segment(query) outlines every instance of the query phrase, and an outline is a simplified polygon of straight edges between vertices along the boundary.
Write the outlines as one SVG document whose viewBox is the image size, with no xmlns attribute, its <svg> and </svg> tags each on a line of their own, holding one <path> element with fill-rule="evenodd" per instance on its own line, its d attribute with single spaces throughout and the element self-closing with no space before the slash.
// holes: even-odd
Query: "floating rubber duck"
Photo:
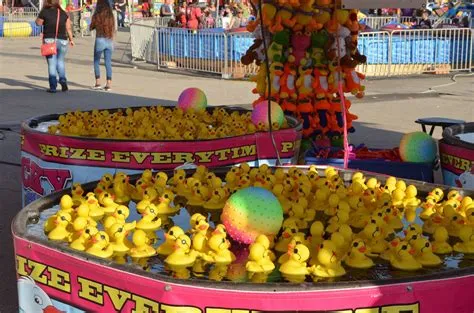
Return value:
<svg viewBox="0 0 474 313">
<path fill-rule="evenodd" d="M 433 190 L 429 192 L 427 198 L 430 197 L 434 199 L 437 203 L 441 202 L 444 196 L 444 193 L 442 189 L 438 188 L 434 188 Z"/>
<path fill-rule="evenodd" d="M 184 234 L 184 231 L 178 226 L 173 226 L 166 232 L 164 236 L 165 240 L 157 249 L 157 253 L 161 255 L 168 255 L 172 253 L 174 249 L 175 242 L 176 240 L 179 236 Z"/>
<path fill-rule="evenodd" d="M 289 257 L 287 261 L 280 265 L 279 271 L 283 274 L 291 277 L 298 276 L 296 277 L 309 275 L 309 270 L 306 263 L 310 255 L 309 250 L 306 246 L 302 244 L 298 244 L 292 249 L 288 251 Z"/>
<path fill-rule="evenodd" d="M 288 260 L 292 250 L 293 250 L 296 245 L 301 244 L 306 244 L 306 242 L 304 237 L 300 235 L 296 235 L 292 237 L 288 245 L 287 252 L 286 254 L 282 254 L 278 259 L 278 263 L 281 264 L 287 261 Z"/>
<path fill-rule="evenodd" d="M 317 211 L 322 211 L 324 210 L 327 203 L 328 197 L 329 199 L 330 192 L 329 188 L 325 187 L 323 188 L 317 189 L 316 194 L 315 192 L 314 198 L 311 204 L 310 208 Z"/>
<path fill-rule="evenodd" d="M 202 216 L 197 216 L 193 230 L 194 236 L 193 234 L 192 243 L 192 248 L 196 251 L 204 253 L 208 251 L 208 247 L 207 243 L 208 237 L 209 224 L 204 216 L 200 215 Z"/>
<path fill-rule="evenodd" d="M 126 205 L 130 202 L 130 196 L 128 195 L 129 183 L 129 178 L 126 174 L 118 172 L 115 176 L 113 182 L 113 193 L 115 197 L 115 202 L 119 204 Z"/>
<path fill-rule="evenodd" d="M 398 244 L 394 250 L 394 253 L 390 261 L 393 267 L 402 270 L 406 270 L 410 271 L 422 269 L 422 265 L 412 256 L 415 254 L 415 250 L 406 242 L 403 241 Z"/>
<path fill-rule="evenodd" d="M 257 236 L 255 240 L 255 243 L 259 243 L 263 245 L 264 246 L 266 250 L 266 254 L 271 261 L 274 262 L 276 259 L 276 257 L 271 248 L 273 241 L 269 241 L 271 240 L 265 235 L 261 234 Z"/>
<path fill-rule="evenodd" d="M 70 247 L 73 249 L 81 251 L 85 251 L 89 242 L 94 235 L 97 234 L 98 230 L 97 228 L 91 225 L 88 225 L 82 230 L 78 232 L 76 238 L 70 243 Z M 75 223 L 78 219 L 82 219 L 87 220 L 84 218 L 80 217 L 75 219 Z"/>
<path fill-rule="evenodd" d="M 405 194 L 405 198 L 403 201 L 404 206 L 406 210 L 416 210 L 421 204 L 421 200 L 417 198 L 417 189 L 414 185 L 410 185 L 406 187 Z"/>
<path fill-rule="evenodd" d="M 71 216 L 74 214 L 74 210 L 73 208 L 74 204 L 73 200 L 70 196 L 66 194 L 61 197 L 59 205 L 59 210 L 66 213 L 70 214 Z"/>
<path fill-rule="evenodd" d="M 283 231 L 274 248 L 275 251 L 282 252 L 286 252 L 289 244 L 292 237 L 293 236 L 297 234 L 305 236 L 304 235 L 304 234 L 298 232 L 298 228 L 296 219 L 290 218 L 283 221 L 282 227 Z"/>
<path fill-rule="evenodd" d="M 472 227 L 468 226 L 465 226 L 460 229 L 459 234 L 459 238 L 463 241 L 457 243 L 453 245 L 453 250 L 460 253 L 470 254 L 474 253 L 474 231 Z"/>
<path fill-rule="evenodd" d="M 255 273 L 269 273 L 274 270 L 275 266 L 268 256 L 268 250 L 264 245 L 259 242 L 255 242 L 250 245 L 249 251 L 249 255 L 248 260 L 245 267 L 248 272 Z"/>
<path fill-rule="evenodd" d="M 416 253 L 415 259 L 423 266 L 437 266 L 441 264 L 442 260 L 436 255 L 433 252 L 431 243 L 425 238 L 422 237 L 417 240 L 415 245 Z"/>
<path fill-rule="evenodd" d="M 74 206 L 78 206 L 82 203 L 83 203 L 85 199 L 83 197 L 84 191 L 80 183 L 74 183 L 72 186 L 71 190 L 71 194 L 74 205 Z"/>
<path fill-rule="evenodd" d="M 208 200 L 209 196 L 209 189 L 205 186 L 199 184 L 197 187 L 193 187 L 191 190 L 190 195 L 189 193 L 186 197 L 188 201 L 187 204 L 191 206 L 202 206 Z"/>
<path fill-rule="evenodd" d="M 310 228 L 310 236 L 308 237 L 310 253 L 313 256 L 320 245 L 324 240 L 323 236 L 324 236 L 325 233 L 324 228 L 324 224 L 320 221 L 316 221 L 314 222 L 313 222 Z"/>
<path fill-rule="evenodd" d="M 188 236 L 183 234 L 179 236 L 176 240 L 174 247 L 174 251 L 165 259 L 165 263 L 178 266 L 191 266 L 196 260 L 198 253 L 191 249 L 191 240 Z"/>
<path fill-rule="evenodd" d="M 227 195 L 224 188 L 220 187 L 213 190 L 208 201 L 204 203 L 203 207 L 209 210 L 216 210 L 221 209 L 224 207 L 227 200 Z"/>
<path fill-rule="evenodd" d="M 66 241 L 71 235 L 71 234 L 67 229 L 71 222 L 71 215 L 68 213 L 60 210 L 56 214 L 54 218 L 53 223 L 54 227 L 53 228 L 48 234 L 48 239 L 52 240 L 61 241 Z"/>
<path fill-rule="evenodd" d="M 474 227 L 474 205 L 473 208 L 470 208 L 465 211 L 466 225 L 468 225 L 472 227 Z"/>
<path fill-rule="evenodd" d="M 161 220 L 157 215 L 157 210 L 154 204 L 150 204 L 145 210 L 143 213 L 143 217 L 137 222 L 136 227 L 138 229 L 140 229 L 148 232 L 151 231 L 155 231 L 159 229 L 161 225 Z"/>
<path fill-rule="evenodd" d="M 334 216 L 336 213 L 338 209 L 338 205 L 340 200 L 339 196 L 335 194 L 331 194 L 328 199 L 328 204 L 325 210 L 324 209 L 324 214 L 328 215 L 329 216 Z"/>
<path fill-rule="evenodd" d="M 387 223 L 387 228 L 386 232 L 391 234 L 392 230 L 400 230 L 403 228 L 403 224 L 401 219 L 399 215 L 399 210 L 395 207 L 389 207 L 384 210 L 383 220 Z"/>
<path fill-rule="evenodd" d="M 217 234 L 211 236 L 211 237 L 208 241 L 208 245 L 210 249 L 208 256 L 212 257 L 212 262 L 224 265 L 227 265 L 233 262 L 236 258 L 234 254 L 229 250 L 230 246 L 230 242 L 226 239 L 225 235 Z"/>
<path fill-rule="evenodd" d="M 367 248 L 363 240 L 359 239 L 355 239 L 351 245 L 351 249 L 346 258 L 344 258 L 344 263 L 349 266 L 354 268 L 358 268 L 365 269 L 372 267 L 376 264 L 368 257 L 364 254 L 367 252 Z"/>
<path fill-rule="evenodd" d="M 89 208 L 89 216 L 96 221 L 100 221 L 103 217 L 105 213 L 102 207 L 101 208 L 97 199 L 94 194 L 95 193 L 89 192 L 86 196 L 86 204 Z"/>
<path fill-rule="evenodd" d="M 326 232 L 331 233 L 333 233 L 337 231 L 340 227 L 342 225 L 346 224 L 349 220 L 349 212 L 344 210 L 338 210 L 335 216 L 331 217 L 328 222 L 329 224 L 326 228 Z"/>
<path fill-rule="evenodd" d="M 453 189 L 448 192 L 447 196 L 446 196 L 448 200 L 455 200 L 459 202 L 461 202 L 463 198 L 459 192 L 458 190 Z"/>
<path fill-rule="evenodd" d="M 388 245 L 388 246 L 384 252 L 380 253 L 378 257 L 379 257 L 384 260 L 389 261 L 395 256 L 396 250 L 401 241 L 400 237 L 395 237 Z"/>
<path fill-rule="evenodd" d="M 317 276 L 322 277 L 337 277 L 345 275 L 346 273 L 345 269 L 341 265 L 341 256 L 338 255 L 336 246 L 333 242 L 329 240 L 325 240 L 320 246 L 317 255 L 317 264 L 312 269 L 312 273 Z"/>
<path fill-rule="evenodd" d="M 111 240 L 110 244 L 112 247 L 115 254 L 123 255 L 127 253 L 133 246 L 131 242 L 126 238 L 128 234 L 129 230 L 125 229 L 124 225 L 122 224 L 118 223 L 114 224 L 110 227 L 109 232 Z"/>
<path fill-rule="evenodd" d="M 224 224 L 217 224 L 211 234 L 212 235 L 219 234 L 224 235 L 227 239 L 227 232 L 226 228 Z"/>
<path fill-rule="evenodd" d="M 112 214 L 106 217 L 103 223 L 104 229 L 107 230 L 114 224 L 116 223 L 125 224 L 127 219 L 129 215 L 129 208 L 123 205 L 119 205 Z M 134 221 L 134 226 L 136 223 L 136 221 Z"/>
<path fill-rule="evenodd" d="M 154 178 L 154 188 L 160 193 L 162 193 L 167 187 L 168 179 L 168 175 L 164 172 L 157 172 Z"/>
<path fill-rule="evenodd" d="M 99 203 L 102 205 L 104 213 L 106 214 L 110 214 L 114 213 L 119 204 L 115 203 L 111 194 L 107 192 L 104 192 L 100 194 L 98 198 Z"/>
<path fill-rule="evenodd" d="M 158 199 L 158 193 L 154 187 L 147 187 L 143 193 L 142 198 L 137 204 L 136 209 L 139 214 L 142 214 L 147 206 L 154 202 Z"/>
<path fill-rule="evenodd" d="M 112 246 L 109 245 L 109 237 L 106 232 L 102 231 L 98 231 L 91 239 L 91 245 L 87 248 L 86 252 L 92 255 L 102 258 L 110 258 L 113 254 L 113 250 Z"/>
<path fill-rule="evenodd" d="M 437 254 L 446 254 L 450 253 L 454 250 L 453 249 L 449 243 L 447 242 L 449 238 L 448 232 L 445 227 L 441 226 L 440 226 L 435 229 L 435 230 L 433 234 L 433 240 L 431 243 L 433 252 Z"/>
<path fill-rule="evenodd" d="M 463 217 L 463 216 L 458 213 L 454 213 L 451 217 L 448 218 L 448 220 L 446 228 L 447 229 L 450 236 L 454 237 L 458 237 L 459 235 L 460 229 L 465 225 L 465 221 Z"/>
<path fill-rule="evenodd" d="M 87 219 L 88 220 L 88 224 L 93 226 L 97 227 L 97 222 L 89 216 L 89 210 L 90 212 L 88 205 L 85 203 L 83 203 L 77 207 L 75 211 L 76 213 L 76 218 L 81 217 L 83 217 Z"/>
<path fill-rule="evenodd" d="M 131 248 L 129 253 L 132 258 L 145 258 L 150 257 L 156 254 L 156 250 L 150 245 L 147 243 L 148 241 L 147 233 L 141 229 L 136 229 L 138 230 L 135 230 L 132 237 L 133 247 Z"/>
<path fill-rule="evenodd" d="M 173 214 L 179 211 L 180 207 L 178 206 L 171 207 L 170 205 L 173 201 L 175 197 L 174 193 L 170 190 L 164 190 L 160 197 L 158 199 L 159 202 L 157 206 L 156 206 L 158 214 L 163 214 L 167 215 L 169 214 Z"/>
</svg>

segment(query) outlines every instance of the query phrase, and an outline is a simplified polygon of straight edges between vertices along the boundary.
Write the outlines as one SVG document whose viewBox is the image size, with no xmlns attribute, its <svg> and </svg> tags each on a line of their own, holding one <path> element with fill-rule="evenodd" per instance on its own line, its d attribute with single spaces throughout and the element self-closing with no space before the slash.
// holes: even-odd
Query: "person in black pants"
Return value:
<svg viewBox="0 0 474 313">
<path fill-rule="evenodd" d="M 126 0 L 117 0 L 117 1 L 115 4 L 115 8 L 117 12 L 118 27 L 125 27 L 125 22 L 126 4 Z"/>
</svg>

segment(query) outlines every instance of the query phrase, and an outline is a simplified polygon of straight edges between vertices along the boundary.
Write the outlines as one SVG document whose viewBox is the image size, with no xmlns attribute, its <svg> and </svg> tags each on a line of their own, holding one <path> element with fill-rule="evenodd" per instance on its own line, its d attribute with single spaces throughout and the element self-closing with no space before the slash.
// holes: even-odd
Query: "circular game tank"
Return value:
<svg viewBox="0 0 474 313">
<path fill-rule="evenodd" d="M 452 186 L 456 186 L 460 188 L 474 190 L 474 122 L 471 122 L 447 127 L 443 132 L 442 138 L 439 142 L 439 148 L 444 184 Z"/>
<path fill-rule="evenodd" d="M 120 171 L 130 174 L 138 173 L 146 169 L 162 170 L 175 168 L 184 164 L 203 165 L 210 168 L 228 166 L 245 162 L 257 166 L 264 163 L 275 165 L 278 156 L 283 164 L 297 164 L 302 126 L 295 118 L 286 117 L 290 128 L 274 131 L 272 135 L 279 153 L 276 153 L 272 139 L 268 132 L 260 132 L 245 135 L 205 140 L 183 141 L 168 141 L 103 139 L 88 137 L 75 137 L 48 133 L 48 126 L 58 123 L 59 113 L 32 118 L 22 123 L 21 130 L 22 199 L 24 206 L 42 196 L 71 186 L 73 182 L 82 183 L 98 180 L 104 173 Z M 223 107 L 229 112 L 250 112 L 241 108 L 224 106 L 208 108 L 210 112 Z"/>
<path fill-rule="evenodd" d="M 173 312 L 199 313 L 304 312 L 316 312 L 327 311 L 345 313 L 349 312 L 390 313 L 414 312 L 433 313 L 472 313 L 474 306 L 472 291 L 474 284 L 474 260 L 472 255 L 446 256 L 442 267 L 428 268 L 414 272 L 392 270 L 386 263 L 377 262 L 377 266 L 368 270 L 351 270 L 342 278 L 317 281 L 308 280 L 297 283 L 286 282 L 272 274 L 269 278 L 254 277 L 250 280 L 246 275 L 245 264 L 247 250 L 239 245 L 235 251 L 237 260 L 226 268 L 215 267 L 209 271 L 193 267 L 192 272 L 166 270 L 159 259 L 149 263 L 134 263 L 120 264 L 73 250 L 66 245 L 52 242 L 45 237 L 41 221 L 49 210 L 58 203 L 59 199 L 71 190 L 64 190 L 39 199 L 22 209 L 15 218 L 12 225 L 17 268 L 20 305 L 27 305 L 36 299 L 30 291 L 34 289 L 42 302 L 47 304 L 51 312 Z M 187 228 L 190 214 L 197 212 L 183 207 L 174 223 Z M 406 180 L 406 184 L 415 184 L 422 198 L 437 185 Z M 341 171 L 344 181 L 350 181 L 353 171 Z M 94 188 L 95 182 L 82 186 L 86 191 Z M 473 196 L 472 192 L 458 190 L 464 196 Z M 375 176 L 380 180 L 387 177 Z M 319 166 L 318 171 L 323 172 L 323 168 Z"/>
</svg>

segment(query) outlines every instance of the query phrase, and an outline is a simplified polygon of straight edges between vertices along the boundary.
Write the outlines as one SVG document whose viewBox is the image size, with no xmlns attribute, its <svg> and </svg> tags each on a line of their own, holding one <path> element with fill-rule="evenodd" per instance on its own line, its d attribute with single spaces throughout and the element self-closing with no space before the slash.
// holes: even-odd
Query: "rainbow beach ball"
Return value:
<svg viewBox="0 0 474 313">
<path fill-rule="evenodd" d="M 185 112 L 189 110 L 200 111 L 204 111 L 207 107 L 207 98 L 205 94 L 201 89 L 197 88 L 188 88 L 183 90 L 178 98 L 178 102 L 177 107 L 182 109 Z"/>
<path fill-rule="evenodd" d="M 406 162 L 425 163 L 432 162 L 435 160 L 437 153 L 437 145 L 435 140 L 429 135 L 424 132 L 419 131 L 405 134 L 402 138 L 400 144 L 399 150 L 401 159 Z"/>
<path fill-rule="evenodd" d="M 253 243 L 256 237 L 261 234 L 269 236 L 273 236 L 277 234 L 282 226 L 283 218 L 283 209 L 278 199 L 269 191 L 260 187 L 249 187 L 240 190 L 235 193 L 229 198 L 224 207 L 221 216 L 221 221 L 226 227 L 228 234 L 235 240 L 242 243 L 249 244 Z"/>
<path fill-rule="evenodd" d="M 268 110 L 268 101 L 264 100 L 256 104 L 252 112 L 251 118 L 254 125 L 258 125 L 261 121 L 266 127 L 269 127 Z M 270 102 L 271 110 L 271 118 L 272 124 L 276 122 L 281 127 L 283 124 L 285 116 L 283 111 L 278 103 L 272 101 Z"/>
</svg>

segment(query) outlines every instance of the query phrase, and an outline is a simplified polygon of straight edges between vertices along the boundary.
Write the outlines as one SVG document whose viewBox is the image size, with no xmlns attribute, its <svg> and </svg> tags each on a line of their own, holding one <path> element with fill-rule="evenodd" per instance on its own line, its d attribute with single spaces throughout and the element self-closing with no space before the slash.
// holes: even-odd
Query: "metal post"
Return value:
<svg viewBox="0 0 474 313">
<path fill-rule="evenodd" d="M 392 33 L 388 33 L 389 38 L 388 47 L 388 75 L 389 77 L 391 76 L 391 72 L 392 54 L 392 36 L 394 32 L 390 32 Z"/>
<path fill-rule="evenodd" d="M 157 70 L 160 70 L 160 43 L 159 38 L 160 40 L 159 33 L 160 29 L 159 27 L 155 27 L 155 31 L 156 45 L 156 54 L 157 66 Z"/>
<path fill-rule="evenodd" d="M 224 69 L 222 72 L 222 78 L 226 79 L 230 78 L 230 75 L 228 67 L 228 38 L 227 33 L 224 32 Z"/>
</svg>

